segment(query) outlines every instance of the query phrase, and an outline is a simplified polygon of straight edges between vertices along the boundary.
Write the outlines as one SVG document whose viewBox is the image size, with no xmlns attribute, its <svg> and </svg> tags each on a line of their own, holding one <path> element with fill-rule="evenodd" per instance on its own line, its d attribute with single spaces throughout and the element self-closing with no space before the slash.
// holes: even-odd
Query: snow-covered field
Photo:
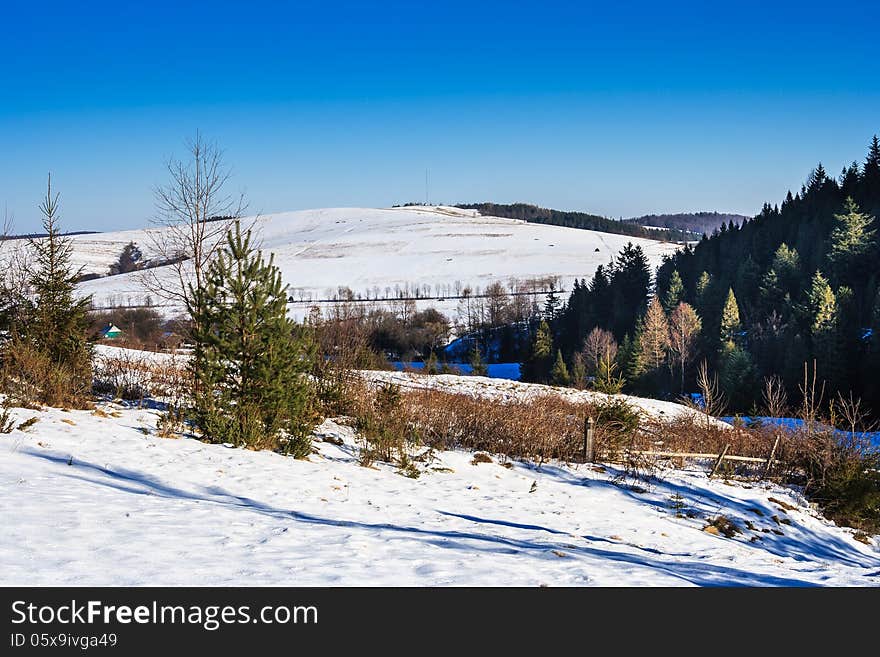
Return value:
<svg viewBox="0 0 880 657">
<path fill-rule="evenodd" d="M 475 211 L 441 207 L 410 207 L 385 209 L 342 208 L 301 211 L 267 215 L 258 219 L 255 226 L 265 252 L 272 252 L 294 299 L 332 298 L 340 287 L 348 287 L 356 294 L 388 297 L 406 288 L 430 286 L 429 296 L 445 297 L 466 286 L 486 288 L 490 283 L 558 276 L 568 290 L 574 278 L 590 278 L 598 265 L 606 263 L 629 241 L 641 245 L 654 266 L 677 248 L 674 244 L 605 233 L 529 223 L 512 219 L 481 216 Z M 74 236 L 74 262 L 86 273 L 105 274 L 128 242 L 133 241 L 150 257 L 151 237 L 147 234 L 161 229 L 147 229 Z M 148 297 L 134 273 L 86 281 L 78 287 L 82 294 L 92 294 L 97 305 L 141 303 Z M 451 300 L 430 302 L 444 312 L 453 312 L 458 302 Z M 310 302 L 292 304 L 291 313 L 301 316 L 307 312 Z"/>
<path fill-rule="evenodd" d="M 550 463 L 537 469 L 527 464 L 471 463 L 472 453 L 436 452 L 417 480 L 403 477 L 390 466 L 360 467 L 352 429 L 328 420 L 318 429 L 314 453 L 308 461 L 203 443 L 190 438 L 164 439 L 155 435 L 156 411 L 102 403 L 100 412 L 14 409 L 17 422 L 38 418 L 30 427 L 0 435 L 0 565 L 0 585 L 614 585 L 880 585 L 880 558 L 875 537 L 869 546 L 817 515 L 797 493 L 769 484 L 708 481 L 704 471 L 670 472 L 643 491 L 614 483 L 615 469 Z M 705 530 L 709 520 L 723 514 L 742 531 L 731 538 Z"/>
</svg>

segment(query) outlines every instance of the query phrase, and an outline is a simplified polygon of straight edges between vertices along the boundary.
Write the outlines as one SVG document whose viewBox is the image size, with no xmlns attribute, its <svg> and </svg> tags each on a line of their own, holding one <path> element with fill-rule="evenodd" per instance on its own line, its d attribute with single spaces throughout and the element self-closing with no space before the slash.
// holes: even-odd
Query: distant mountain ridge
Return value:
<svg viewBox="0 0 880 657">
<path fill-rule="evenodd" d="M 721 213 L 713 211 L 703 211 L 698 212 L 667 214 L 652 214 L 621 220 L 625 223 L 641 226 L 649 226 L 693 233 L 710 235 L 723 224 L 728 225 L 732 222 L 736 226 L 742 225 L 744 221 L 751 219 L 751 217 L 733 213 Z"/>
</svg>

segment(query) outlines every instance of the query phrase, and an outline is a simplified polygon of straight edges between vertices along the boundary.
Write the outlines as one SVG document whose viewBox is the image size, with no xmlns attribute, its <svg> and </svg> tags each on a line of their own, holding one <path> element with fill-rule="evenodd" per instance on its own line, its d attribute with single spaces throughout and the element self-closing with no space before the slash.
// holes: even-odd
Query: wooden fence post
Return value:
<svg viewBox="0 0 880 657">
<path fill-rule="evenodd" d="M 594 456 L 594 419 L 590 416 L 588 416 L 585 421 L 584 432 L 584 462 L 589 463 L 593 462 Z"/>
<path fill-rule="evenodd" d="M 761 478 L 762 479 L 766 478 L 772 466 L 776 451 L 778 447 L 780 441 L 780 437 L 777 433 L 772 449 L 765 465 Z"/>
<path fill-rule="evenodd" d="M 711 471 L 708 476 L 710 478 L 715 474 L 724 458 L 726 456 L 730 446 L 728 442 L 724 447 L 722 451 L 719 455 Z"/>
</svg>

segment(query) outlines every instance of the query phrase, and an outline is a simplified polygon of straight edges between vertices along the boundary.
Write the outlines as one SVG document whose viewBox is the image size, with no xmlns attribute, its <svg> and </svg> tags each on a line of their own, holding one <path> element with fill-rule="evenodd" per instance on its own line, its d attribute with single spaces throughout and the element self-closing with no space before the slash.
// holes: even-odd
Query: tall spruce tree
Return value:
<svg viewBox="0 0 880 657">
<path fill-rule="evenodd" d="M 742 328 L 737 301 L 732 289 L 729 288 L 722 312 L 721 319 L 721 339 L 723 343 L 738 343 Z"/>
<path fill-rule="evenodd" d="M 673 311 L 684 299 L 685 291 L 682 279 L 678 271 L 674 269 L 669 280 L 668 288 L 663 301 L 663 308 L 668 313 Z"/>
<path fill-rule="evenodd" d="M 533 339 L 528 357 L 523 365 L 523 380 L 538 382 L 546 382 L 550 371 L 553 342 L 550 328 L 547 322 L 542 320 L 538 326 Z"/>
<path fill-rule="evenodd" d="M 838 311 L 836 297 L 830 285 L 821 272 L 817 270 L 812 280 L 807 300 L 810 324 L 810 341 L 813 356 L 816 360 L 819 375 L 833 386 L 837 383 L 837 373 L 840 357 L 838 335 Z"/>
<path fill-rule="evenodd" d="M 91 303 L 91 297 L 75 299 L 74 292 L 78 271 L 74 269 L 71 260 L 73 246 L 70 239 L 62 235 L 59 225 L 58 208 L 59 193 L 53 194 L 49 175 L 46 195 L 39 208 L 43 216 L 42 224 L 46 236 L 29 241 L 35 259 L 29 282 L 34 299 L 22 316 L 13 321 L 10 332 L 11 338 L 7 354 L 13 362 L 9 363 L 37 401 L 50 405 L 84 405 L 91 391 L 92 379 L 92 347 L 87 335 L 88 322 L 87 313 Z"/>
<path fill-rule="evenodd" d="M 875 220 L 871 215 L 861 212 L 858 206 L 852 198 L 848 197 L 844 203 L 844 212 L 834 215 L 836 224 L 830 235 L 830 248 L 828 255 L 834 280 L 837 285 L 846 285 L 860 289 L 864 286 L 865 273 L 870 266 L 872 257 L 876 255 L 876 244 L 877 230 L 869 228 Z"/>
<path fill-rule="evenodd" d="M 612 331 L 619 337 L 632 330 L 647 303 L 647 297 L 651 282 L 651 273 L 648 260 L 641 246 L 628 243 L 617 256 L 611 275 L 612 317 Z"/>
<path fill-rule="evenodd" d="M 471 367 L 471 374 L 474 376 L 488 376 L 488 368 L 482 357 L 481 350 L 478 343 L 474 341 L 473 346 L 470 352 L 469 363 Z"/>
<path fill-rule="evenodd" d="M 550 375 L 550 381 L 553 385 L 560 386 L 568 386 L 571 382 L 571 378 L 567 367 L 560 350 L 556 350 L 556 357 Z"/>
<path fill-rule="evenodd" d="M 272 255 L 267 262 L 252 244 L 250 230 L 243 235 L 237 220 L 226 236 L 225 245 L 209 265 L 202 289 L 191 288 L 195 348 L 191 369 L 198 384 L 194 410 L 197 422 L 206 438 L 212 441 L 263 448 L 279 448 L 286 453 L 302 458 L 310 452 L 309 432 L 314 419 L 313 390 L 306 373 L 311 367 L 314 351 L 309 335 L 286 315 L 287 293 Z"/>
<path fill-rule="evenodd" d="M 559 313 L 562 303 L 553 286 L 552 285 L 546 297 L 543 313 L 543 317 L 546 322 L 553 322 Z"/>
<path fill-rule="evenodd" d="M 695 290 L 695 296 L 698 307 L 705 313 L 705 305 L 711 284 L 711 276 L 706 270 L 702 271 L 697 280 Z"/>
</svg>

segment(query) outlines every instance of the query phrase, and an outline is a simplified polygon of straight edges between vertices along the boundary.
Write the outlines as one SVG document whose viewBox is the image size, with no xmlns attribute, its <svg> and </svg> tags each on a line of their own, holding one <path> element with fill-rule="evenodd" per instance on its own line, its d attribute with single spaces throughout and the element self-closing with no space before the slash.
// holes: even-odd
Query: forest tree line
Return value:
<svg viewBox="0 0 880 657">
<path fill-rule="evenodd" d="M 647 229 L 640 225 L 582 212 L 563 211 L 545 208 L 525 203 L 504 204 L 486 203 L 474 203 L 470 204 L 459 204 L 455 206 L 464 209 L 475 209 L 483 215 L 517 219 L 529 222 L 604 232 L 648 239 L 670 241 L 686 241 L 695 239 L 693 234 L 681 230 L 663 229 Z"/>
<path fill-rule="evenodd" d="M 788 194 L 780 205 L 765 204 L 760 214 L 740 224 L 724 224 L 712 234 L 664 259 L 653 280 L 647 258 L 639 246 L 629 245 L 608 265 L 598 268 L 591 280 L 578 280 L 564 307 L 546 313 L 543 321 L 532 329 L 531 352 L 523 372 L 530 380 L 582 386 L 600 380 L 619 382 L 623 391 L 668 398 L 695 391 L 698 366 L 703 362 L 717 375 L 730 411 L 746 413 L 759 410 L 762 380 L 777 378 L 790 398 L 797 398 L 806 372 L 823 383 L 826 402 L 839 394 L 861 398 L 873 409 L 880 409 L 880 298 L 877 259 L 880 254 L 876 218 L 880 212 L 880 142 L 875 135 L 863 163 L 853 162 L 835 179 L 819 164 L 799 191 Z"/>
</svg>

